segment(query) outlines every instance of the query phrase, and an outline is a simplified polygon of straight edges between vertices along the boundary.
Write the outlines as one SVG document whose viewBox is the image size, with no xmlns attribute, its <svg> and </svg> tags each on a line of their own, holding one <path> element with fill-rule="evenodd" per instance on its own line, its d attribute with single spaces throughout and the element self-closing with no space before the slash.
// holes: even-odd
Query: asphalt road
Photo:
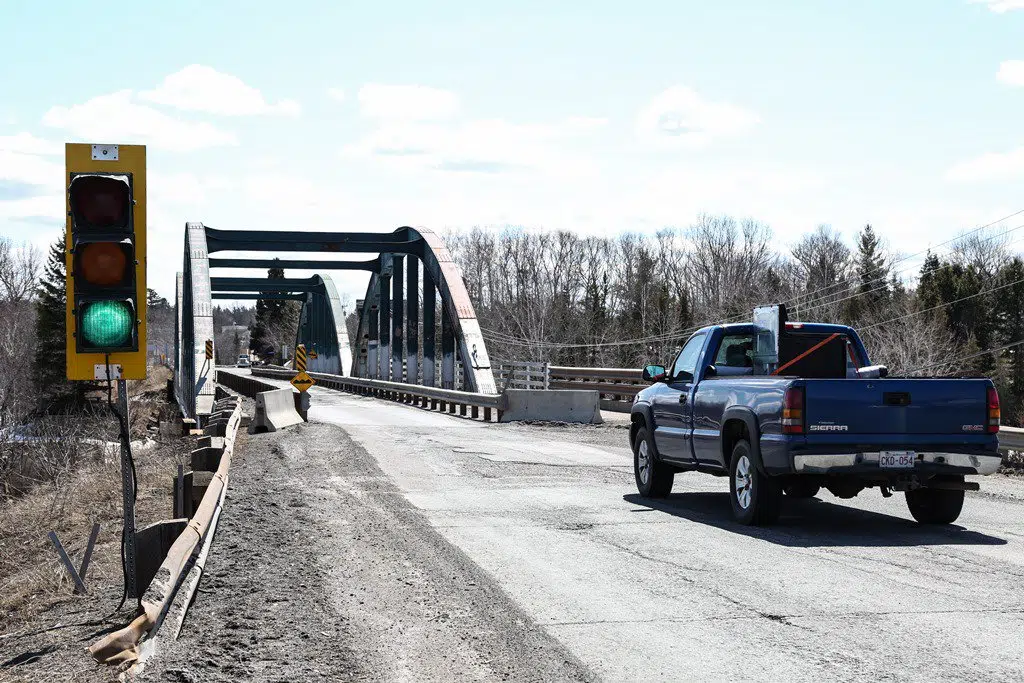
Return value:
<svg viewBox="0 0 1024 683">
<path fill-rule="evenodd" d="M 912 521 L 901 494 L 885 500 L 876 490 L 844 502 L 825 492 L 811 501 L 787 501 L 780 522 L 770 530 L 742 527 L 731 522 L 727 480 L 699 474 L 678 475 L 670 499 L 653 504 L 636 496 L 626 430 L 620 426 L 494 425 L 348 394 L 314 389 L 310 419 L 338 426 L 370 456 L 396 490 L 437 533 L 490 577 L 531 621 L 603 680 L 652 680 L 1013 680 L 1024 680 L 1024 481 L 1000 476 L 981 478 L 982 492 L 970 492 L 958 524 L 944 529 L 922 528 Z"/>
</svg>

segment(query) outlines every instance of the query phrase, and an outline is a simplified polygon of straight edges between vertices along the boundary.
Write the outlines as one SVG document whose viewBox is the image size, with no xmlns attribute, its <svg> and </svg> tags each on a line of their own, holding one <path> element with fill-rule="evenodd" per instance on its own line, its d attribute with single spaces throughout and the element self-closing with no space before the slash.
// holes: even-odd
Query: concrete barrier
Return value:
<svg viewBox="0 0 1024 683">
<path fill-rule="evenodd" d="M 295 402 L 292 388 L 263 391 L 256 394 L 255 414 L 249 429 L 250 433 L 257 433 L 267 431 L 271 432 L 303 422 L 302 418 L 296 410 Z"/>
<path fill-rule="evenodd" d="M 506 401 L 505 409 L 499 421 L 505 422 L 531 420 L 597 424 L 603 424 L 600 408 L 599 393 L 595 391 L 573 390 L 507 389 L 504 394 Z"/>
</svg>

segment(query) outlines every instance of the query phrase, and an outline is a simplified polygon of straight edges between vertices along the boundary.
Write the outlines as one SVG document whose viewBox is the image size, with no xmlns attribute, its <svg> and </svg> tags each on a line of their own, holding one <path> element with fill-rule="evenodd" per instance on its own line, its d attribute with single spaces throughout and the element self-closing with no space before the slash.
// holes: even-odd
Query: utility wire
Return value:
<svg viewBox="0 0 1024 683">
<path fill-rule="evenodd" d="M 908 373 L 924 371 L 932 368 L 955 364 L 984 355 L 1001 352 L 1019 346 L 1024 345 L 1024 338 L 998 347 L 981 351 L 960 357 L 952 360 L 933 363 L 906 371 Z"/>
<path fill-rule="evenodd" d="M 484 328 L 483 331 L 500 343 L 516 346 L 532 348 L 604 348 L 639 345 L 669 341 L 673 339 L 691 334 L 708 325 L 715 324 L 713 319 L 697 326 L 678 329 L 656 335 L 612 342 L 568 344 L 541 340 L 533 341 Z M 828 297 L 823 297 L 806 302 L 798 302 L 803 297 L 813 295 L 838 285 L 847 285 L 847 282 L 835 283 L 784 301 L 785 304 L 799 303 L 799 307 L 810 306 L 812 310 L 857 298 L 884 289 L 888 286 L 889 275 L 869 282 L 884 282 L 884 284 L 871 290 L 856 293 L 840 299 L 829 301 L 823 304 L 813 305 Z M 1000 219 L 979 227 L 934 246 L 938 248 L 950 243 L 959 241 L 971 235 L 1018 215 L 1024 213 L 1024 208 Z M 1024 228 L 1024 223 L 1015 227 L 988 237 L 982 241 L 994 239 Z M 930 248 L 897 260 L 893 264 L 900 263 L 930 251 Z M 746 316 L 734 316 L 718 323 L 722 324 L 743 321 Z M 909 268 L 899 272 L 904 273 L 914 269 Z M 927 272 L 933 272 L 934 268 Z"/>
</svg>

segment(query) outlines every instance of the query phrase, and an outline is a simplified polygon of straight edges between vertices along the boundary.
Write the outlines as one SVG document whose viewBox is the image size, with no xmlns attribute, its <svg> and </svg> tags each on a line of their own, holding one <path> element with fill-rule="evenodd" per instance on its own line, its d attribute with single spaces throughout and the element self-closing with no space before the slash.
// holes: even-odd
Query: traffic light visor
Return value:
<svg viewBox="0 0 1024 683">
<path fill-rule="evenodd" d="M 100 300 L 82 303 L 79 332 L 82 336 L 83 345 L 97 350 L 113 350 L 132 346 L 134 324 L 132 307 L 129 302 L 118 300 Z"/>
<path fill-rule="evenodd" d="M 131 190 L 129 176 L 123 175 L 82 174 L 73 178 L 69 188 L 72 217 L 75 229 L 94 230 L 130 230 Z"/>
</svg>

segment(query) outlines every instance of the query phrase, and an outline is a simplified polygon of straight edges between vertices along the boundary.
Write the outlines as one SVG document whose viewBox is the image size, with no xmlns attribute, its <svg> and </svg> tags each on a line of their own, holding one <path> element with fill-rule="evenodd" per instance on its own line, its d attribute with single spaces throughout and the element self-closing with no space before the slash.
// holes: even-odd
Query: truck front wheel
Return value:
<svg viewBox="0 0 1024 683">
<path fill-rule="evenodd" d="M 908 490 L 905 494 L 909 510 L 916 521 L 922 524 L 950 524 L 957 519 L 962 510 L 965 494 L 964 490 L 930 488 L 920 488 L 913 490 Z M 943 478 L 949 481 L 963 482 L 963 475 L 954 475 Z"/>
<path fill-rule="evenodd" d="M 781 511 L 782 486 L 779 480 L 765 475 L 758 470 L 754 462 L 749 443 L 745 440 L 740 440 L 734 445 L 730 468 L 730 482 L 731 500 L 734 518 L 741 524 L 762 526 L 771 524 L 777 520 Z"/>
<path fill-rule="evenodd" d="M 636 484 L 639 492 L 643 497 L 658 498 L 666 498 L 670 493 L 673 485 L 674 471 L 654 457 L 654 451 L 648 435 L 648 430 L 645 425 L 638 430 L 634 440 L 634 469 Z"/>
</svg>

